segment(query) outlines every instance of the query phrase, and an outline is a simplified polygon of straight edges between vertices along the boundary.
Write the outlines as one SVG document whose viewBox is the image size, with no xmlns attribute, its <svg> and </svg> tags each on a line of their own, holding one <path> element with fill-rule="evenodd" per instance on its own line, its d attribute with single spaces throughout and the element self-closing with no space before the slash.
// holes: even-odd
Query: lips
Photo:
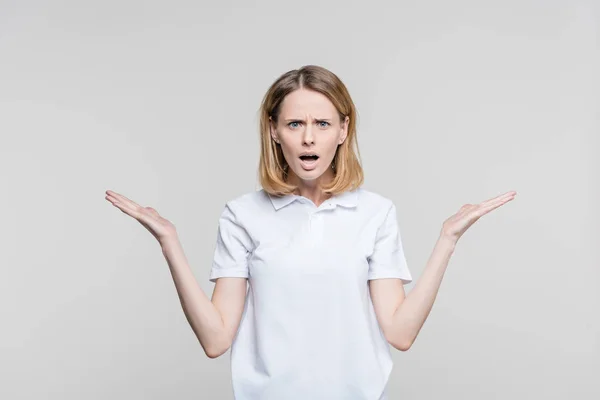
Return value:
<svg viewBox="0 0 600 400">
<path fill-rule="evenodd" d="M 313 169 L 317 167 L 316 166 L 318 162 L 318 157 L 314 157 L 302 156 L 300 158 L 300 163 L 303 169 L 308 171 Z"/>
</svg>

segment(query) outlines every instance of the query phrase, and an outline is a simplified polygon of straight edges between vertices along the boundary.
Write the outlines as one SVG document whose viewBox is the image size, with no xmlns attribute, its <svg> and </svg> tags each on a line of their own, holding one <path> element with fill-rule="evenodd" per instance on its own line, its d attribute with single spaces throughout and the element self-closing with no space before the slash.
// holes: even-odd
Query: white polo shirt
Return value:
<svg viewBox="0 0 600 400">
<path fill-rule="evenodd" d="M 398 278 L 405 284 L 413 281 L 403 251 L 394 202 L 380 195 L 360 188 L 328 199 L 318 207 L 309 199 L 298 195 L 275 197 L 262 190 L 246 194 L 228 202 L 219 220 L 218 235 L 210 277 L 211 283 L 222 277 L 247 277 L 249 285 L 243 315 L 231 348 L 231 365 L 233 389 L 235 400 L 387 400 L 386 387 L 392 367 L 390 349 L 376 318 L 367 281 L 371 279 Z"/>
</svg>

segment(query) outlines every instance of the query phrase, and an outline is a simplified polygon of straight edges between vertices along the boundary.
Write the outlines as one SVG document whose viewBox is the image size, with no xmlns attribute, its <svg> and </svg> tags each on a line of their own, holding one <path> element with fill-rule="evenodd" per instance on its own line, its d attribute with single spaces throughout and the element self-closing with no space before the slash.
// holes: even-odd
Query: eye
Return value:
<svg viewBox="0 0 600 400">
<path fill-rule="evenodd" d="M 288 123 L 287 126 L 293 129 L 297 127 L 298 126 L 292 124 L 300 124 L 303 122 L 301 121 L 292 121 Z M 325 121 L 317 121 L 317 124 L 321 124 L 320 127 L 327 127 L 331 125 L 329 122 Z"/>
</svg>

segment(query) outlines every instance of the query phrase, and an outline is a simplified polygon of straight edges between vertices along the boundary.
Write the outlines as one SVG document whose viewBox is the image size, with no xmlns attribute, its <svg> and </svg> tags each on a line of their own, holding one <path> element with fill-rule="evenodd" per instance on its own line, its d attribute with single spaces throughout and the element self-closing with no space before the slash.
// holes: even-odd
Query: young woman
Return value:
<svg viewBox="0 0 600 400">
<path fill-rule="evenodd" d="M 108 190 L 106 199 L 142 224 L 158 239 L 169 266 L 186 316 L 206 354 L 213 359 L 230 349 L 234 396 L 239 400 L 334 400 L 384 400 L 392 363 L 389 345 L 404 352 L 410 348 L 431 310 L 449 260 L 459 239 L 469 227 L 483 215 L 513 199 L 517 193 L 513 191 L 475 205 L 467 204 L 443 223 L 438 240 L 421 276 L 407 296 L 402 286 L 412 280 L 403 250 L 394 202 L 362 187 L 363 177 L 356 140 L 356 109 L 346 87 L 335 74 L 319 66 L 305 66 L 286 73 L 276 80 L 263 98 L 260 117 L 261 153 L 259 172 L 262 189 L 228 201 L 219 220 L 217 240 L 209 279 L 216 284 L 210 301 L 200 289 L 187 263 L 174 226 L 149 207 L 142 207 L 121 195 Z"/>
</svg>

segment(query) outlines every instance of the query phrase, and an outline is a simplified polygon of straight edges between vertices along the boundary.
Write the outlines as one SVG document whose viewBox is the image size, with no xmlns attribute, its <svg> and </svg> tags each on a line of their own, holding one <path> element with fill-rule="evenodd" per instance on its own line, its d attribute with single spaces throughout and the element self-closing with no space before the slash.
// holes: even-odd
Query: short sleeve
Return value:
<svg viewBox="0 0 600 400">
<path fill-rule="evenodd" d="M 248 257 L 252 248 L 252 241 L 248 233 L 239 219 L 239 217 L 234 211 L 230 203 L 227 203 L 219 219 L 217 234 L 217 238 L 209 280 L 216 283 L 217 278 L 224 277 L 248 277 Z"/>
<path fill-rule="evenodd" d="M 398 224 L 395 205 L 392 203 L 382 224 L 377 231 L 373 252 L 369 258 L 368 280 L 386 278 L 400 278 L 406 284 L 412 282 L 412 277 L 408 267 L 402 244 L 400 232 Z"/>
</svg>

